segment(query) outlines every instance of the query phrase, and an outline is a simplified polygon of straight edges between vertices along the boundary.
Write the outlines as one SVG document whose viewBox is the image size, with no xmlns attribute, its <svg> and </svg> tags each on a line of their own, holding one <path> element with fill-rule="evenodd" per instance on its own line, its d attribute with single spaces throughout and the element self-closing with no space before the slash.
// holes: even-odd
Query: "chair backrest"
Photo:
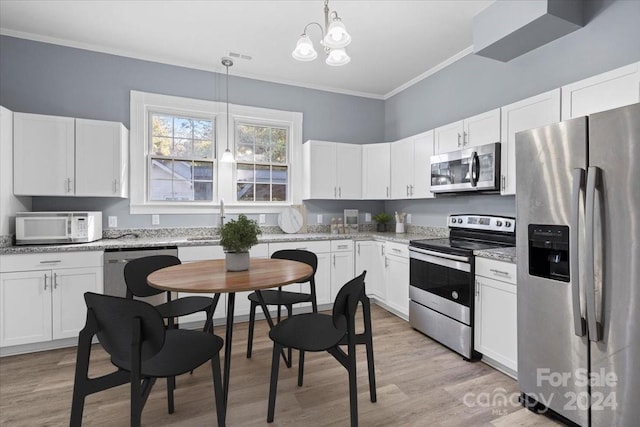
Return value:
<svg viewBox="0 0 640 427">
<path fill-rule="evenodd" d="M 89 316 L 93 315 L 97 324 L 97 337 L 103 347 L 115 360 L 130 361 L 132 356 L 132 342 L 134 330 L 134 319 L 140 319 L 142 348 L 142 360 L 147 359 L 157 354 L 164 344 L 165 338 L 165 329 L 162 317 L 154 307 L 147 302 L 87 292 L 83 295 L 89 312 Z"/>
<path fill-rule="evenodd" d="M 318 261 L 316 254 L 312 252 L 306 250 L 300 249 L 287 249 L 274 252 L 271 256 L 271 258 L 284 259 L 297 261 L 305 263 L 311 266 L 313 270 L 313 275 L 315 275 L 317 269 Z"/>
<path fill-rule="evenodd" d="M 127 297 L 130 292 L 133 296 L 142 297 L 146 297 L 159 294 L 165 291 L 151 287 L 147 283 L 147 276 L 153 272 L 162 268 L 180 264 L 182 263 L 177 257 L 170 255 L 154 255 L 131 260 L 125 265 L 124 272 L 125 282 L 128 290 Z"/>
<path fill-rule="evenodd" d="M 354 320 L 358 304 L 364 295 L 365 284 L 364 280 L 366 273 L 366 269 L 362 274 L 346 283 L 339 291 L 335 299 L 333 309 L 332 315 L 334 326 L 339 329 L 343 329 L 346 328 L 346 322 L 348 318 Z"/>
</svg>

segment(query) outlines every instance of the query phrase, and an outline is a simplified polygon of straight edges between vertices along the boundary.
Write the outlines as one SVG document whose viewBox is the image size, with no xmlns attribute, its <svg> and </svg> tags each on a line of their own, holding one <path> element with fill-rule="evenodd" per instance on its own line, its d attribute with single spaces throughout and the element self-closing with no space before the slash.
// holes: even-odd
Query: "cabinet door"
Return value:
<svg viewBox="0 0 640 427">
<path fill-rule="evenodd" d="M 511 284 L 483 277 L 476 276 L 476 296 L 474 342 L 474 346 L 477 351 L 512 370 L 517 373 L 517 301 L 516 286 Z"/>
<path fill-rule="evenodd" d="M 384 243 L 373 241 L 360 241 L 356 243 L 355 266 L 355 275 L 360 275 L 362 271 L 366 270 L 365 284 L 366 294 L 370 297 L 374 298 L 379 301 L 385 302 L 386 296 L 384 290 L 384 260 L 383 251 Z"/>
<path fill-rule="evenodd" d="M 125 179 L 126 173 L 126 158 L 125 145 L 123 140 L 126 136 L 126 131 L 121 123 L 80 119 L 76 119 L 76 144 L 75 148 L 76 156 L 76 196 L 84 196 L 126 197 L 127 192 Z"/>
<path fill-rule="evenodd" d="M 321 141 L 307 141 L 303 147 L 304 181 L 304 197 L 307 199 L 333 199 L 337 197 L 336 176 L 336 143 Z"/>
<path fill-rule="evenodd" d="M 411 197 L 411 191 L 414 184 L 413 180 L 414 164 L 414 142 L 412 138 L 408 138 L 394 142 L 391 146 L 391 199 L 405 199 Z M 420 167 L 429 169 L 427 164 Z"/>
<path fill-rule="evenodd" d="M 81 268 L 52 270 L 52 335 L 53 339 L 71 338 L 76 337 L 85 324 L 86 318 L 86 305 L 84 299 L 84 292 L 103 293 L 103 269 L 98 267 L 91 267 L 87 268 Z"/>
<path fill-rule="evenodd" d="M 390 177 L 391 173 L 390 156 L 391 147 L 396 144 L 383 143 L 378 144 L 367 144 L 362 146 L 363 171 L 362 186 L 362 198 L 367 199 L 388 199 L 390 194 Z"/>
<path fill-rule="evenodd" d="M 386 304 L 403 318 L 407 319 L 409 310 L 409 259 L 404 257 L 391 256 L 387 255 L 385 261 L 386 293 Z"/>
<path fill-rule="evenodd" d="M 14 113 L 14 195 L 44 196 L 68 196 L 74 194 L 75 177 L 74 170 L 74 119 L 70 118 L 21 113 Z M 95 153 L 88 162 L 95 163 Z"/>
<path fill-rule="evenodd" d="M 463 141 L 464 125 L 463 120 L 434 129 L 434 148 L 435 154 L 439 154 L 454 151 L 463 147 Z"/>
<path fill-rule="evenodd" d="M 349 281 L 354 278 L 354 260 L 353 251 L 346 251 L 342 252 L 335 252 L 331 254 L 331 300 L 334 301 L 340 288 Z"/>
<path fill-rule="evenodd" d="M 515 194 L 516 184 L 515 154 L 516 148 L 516 133 L 522 131 L 552 124 L 560 121 L 560 88 L 502 107 L 501 156 L 501 194 L 506 195 Z"/>
<path fill-rule="evenodd" d="M 316 297 L 318 305 L 328 304 L 332 304 L 333 302 L 331 290 L 331 253 L 317 253 L 318 265 L 315 278 L 316 284 Z"/>
<path fill-rule="evenodd" d="M 434 152 L 434 131 L 429 131 L 418 135 L 413 138 L 413 172 L 411 194 L 411 198 L 432 198 L 436 196 L 431 192 L 430 187 L 431 176 L 430 175 L 430 159 Z"/>
<path fill-rule="evenodd" d="M 499 108 L 474 116 L 464 120 L 463 146 L 468 147 L 477 146 L 486 144 L 495 143 L 500 141 L 500 109 Z"/>
<path fill-rule="evenodd" d="M 565 120 L 640 102 L 640 62 L 629 65 L 562 87 L 562 120 Z"/>
<path fill-rule="evenodd" d="M 0 347 L 48 341 L 52 339 L 51 316 L 51 271 L 33 271 L 4 273 L 0 274 Z"/>
<path fill-rule="evenodd" d="M 362 198 L 362 146 L 355 144 L 336 144 L 336 160 L 335 158 L 336 171 L 337 198 L 356 200 Z M 319 167 L 325 167 L 324 164 Z"/>
</svg>

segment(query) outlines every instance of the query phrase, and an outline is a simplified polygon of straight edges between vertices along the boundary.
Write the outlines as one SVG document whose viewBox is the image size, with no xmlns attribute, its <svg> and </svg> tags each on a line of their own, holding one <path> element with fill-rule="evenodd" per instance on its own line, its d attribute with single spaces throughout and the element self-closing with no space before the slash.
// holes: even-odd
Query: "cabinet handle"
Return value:
<svg viewBox="0 0 640 427">
<path fill-rule="evenodd" d="M 337 187 L 334 186 L 334 198 L 337 198 Z"/>
<path fill-rule="evenodd" d="M 336 262 L 336 256 L 334 253 L 333 258 L 333 265 L 335 268 Z"/>
<path fill-rule="evenodd" d="M 475 284 L 475 296 L 478 297 L 479 295 L 479 291 L 480 285 L 479 287 L 479 283 L 476 279 Z"/>
<path fill-rule="evenodd" d="M 71 179 L 69 178 L 67 178 L 67 192 L 70 193 L 71 191 Z"/>
<path fill-rule="evenodd" d="M 414 192 L 413 188 L 415 187 L 413 185 L 409 185 L 410 190 L 410 194 L 408 195 L 413 196 Z"/>
<path fill-rule="evenodd" d="M 389 188 L 387 185 L 386 190 L 386 197 L 389 197 Z"/>
<path fill-rule="evenodd" d="M 358 242 L 357 249 L 357 254 L 360 255 L 360 245 Z"/>
<path fill-rule="evenodd" d="M 53 287 L 54 289 L 58 287 L 57 274 L 58 273 L 53 273 Z"/>
<path fill-rule="evenodd" d="M 509 272 L 497 270 L 495 269 L 490 269 L 490 272 L 501 275 L 505 276 L 509 276 L 510 275 Z"/>
<path fill-rule="evenodd" d="M 392 248 L 392 251 L 397 253 L 401 253 L 401 250 L 396 248 Z"/>
<path fill-rule="evenodd" d="M 48 276 L 45 272 L 44 277 L 44 289 L 46 292 L 47 288 L 47 282 Z"/>
<path fill-rule="evenodd" d="M 458 147 L 461 147 L 462 146 L 461 139 L 461 135 L 459 132 L 457 135 L 458 140 L 457 143 Z"/>
<path fill-rule="evenodd" d="M 467 132 L 463 132 L 463 146 L 466 146 L 469 142 L 468 138 L 468 134 Z"/>
<path fill-rule="evenodd" d="M 341 198 L 341 188 L 339 185 L 338 190 L 338 198 Z"/>
<path fill-rule="evenodd" d="M 406 185 L 406 196 L 409 196 L 409 185 Z"/>
<path fill-rule="evenodd" d="M 337 248 L 340 249 L 348 249 L 348 245 L 338 245 Z"/>
<path fill-rule="evenodd" d="M 50 264 L 59 263 L 62 261 L 60 260 L 49 260 L 47 261 L 40 261 L 40 264 Z"/>
<path fill-rule="evenodd" d="M 307 247 L 297 247 L 296 250 L 307 250 Z"/>
<path fill-rule="evenodd" d="M 385 247 L 383 244 L 381 247 L 381 255 L 384 256 L 385 256 Z"/>
<path fill-rule="evenodd" d="M 502 175 L 502 190 L 504 191 L 506 188 L 506 175 Z"/>
<path fill-rule="evenodd" d="M 388 266 L 388 259 L 389 258 L 385 257 L 385 268 L 389 267 Z"/>
</svg>

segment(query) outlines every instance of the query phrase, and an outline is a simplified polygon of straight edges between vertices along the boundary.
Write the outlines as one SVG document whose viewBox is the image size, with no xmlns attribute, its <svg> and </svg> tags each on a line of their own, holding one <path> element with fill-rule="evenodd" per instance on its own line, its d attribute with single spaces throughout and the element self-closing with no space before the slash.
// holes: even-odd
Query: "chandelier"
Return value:
<svg viewBox="0 0 640 427">
<path fill-rule="evenodd" d="M 349 63 L 351 59 L 346 52 L 345 47 L 349 45 L 351 41 L 351 37 L 347 31 L 336 11 L 330 11 L 328 4 L 328 0 L 324 1 L 324 27 L 320 24 L 316 22 L 309 23 L 304 27 L 304 31 L 297 41 L 296 47 L 292 53 L 293 58 L 300 61 L 311 61 L 317 58 L 318 55 L 309 36 L 307 34 L 307 30 L 310 26 L 315 25 L 319 27 L 322 35 L 321 43 L 327 56 L 325 61 L 327 65 L 334 66 L 341 66 Z"/>
</svg>

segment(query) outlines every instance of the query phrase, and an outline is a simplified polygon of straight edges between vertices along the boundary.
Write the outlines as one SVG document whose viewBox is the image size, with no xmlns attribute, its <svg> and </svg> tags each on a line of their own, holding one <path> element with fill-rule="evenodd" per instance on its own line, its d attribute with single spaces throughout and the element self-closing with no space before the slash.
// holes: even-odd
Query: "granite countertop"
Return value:
<svg viewBox="0 0 640 427">
<path fill-rule="evenodd" d="M 478 250 L 474 251 L 474 255 L 481 257 L 499 260 L 500 261 L 510 262 L 515 264 L 517 262 L 516 253 L 516 247 L 508 247 L 504 248 L 500 248 L 483 250 Z"/>
<path fill-rule="evenodd" d="M 94 242 L 79 244 L 7 246 L 0 248 L 0 255 L 17 254 L 88 251 L 114 250 L 123 249 L 150 248 L 170 246 L 184 247 L 193 246 L 218 245 L 220 240 L 218 235 L 210 236 L 203 235 L 189 236 L 173 236 L 169 235 L 155 236 L 141 235 L 140 237 L 130 236 L 112 239 L 102 239 Z M 385 233 L 375 232 L 363 232 L 347 234 L 314 233 L 298 234 L 264 234 L 259 237 L 259 242 L 264 243 L 310 240 L 341 240 L 345 239 L 358 240 L 382 240 L 408 244 L 410 240 L 442 237 L 446 235 L 447 229 L 433 229 L 423 233 L 410 233 L 398 234 L 389 232 Z"/>
</svg>

